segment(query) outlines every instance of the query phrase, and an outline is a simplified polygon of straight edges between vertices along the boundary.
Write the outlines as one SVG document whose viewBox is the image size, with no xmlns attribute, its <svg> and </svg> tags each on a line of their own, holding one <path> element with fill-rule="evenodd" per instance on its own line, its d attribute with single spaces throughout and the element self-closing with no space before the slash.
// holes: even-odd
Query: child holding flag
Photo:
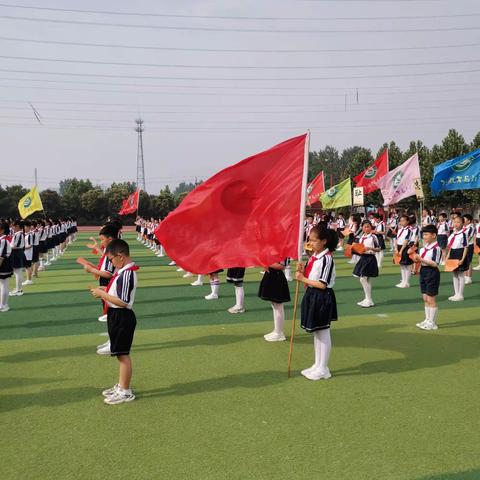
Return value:
<svg viewBox="0 0 480 480">
<path fill-rule="evenodd" d="M 328 365 L 331 349 L 331 341 L 330 328 L 331 322 L 337 320 L 337 308 L 335 296 L 333 289 L 336 277 L 334 260 L 331 252 L 335 251 L 338 241 L 338 233 L 321 226 L 315 226 L 310 233 L 310 243 L 314 252 L 304 269 L 300 262 L 297 267 L 296 279 L 306 285 L 306 291 L 301 304 L 301 327 L 308 332 L 314 334 L 314 342 L 315 362 L 311 367 L 302 371 L 302 375 L 311 380 L 329 379 L 331 375 Z"/>
</svg>

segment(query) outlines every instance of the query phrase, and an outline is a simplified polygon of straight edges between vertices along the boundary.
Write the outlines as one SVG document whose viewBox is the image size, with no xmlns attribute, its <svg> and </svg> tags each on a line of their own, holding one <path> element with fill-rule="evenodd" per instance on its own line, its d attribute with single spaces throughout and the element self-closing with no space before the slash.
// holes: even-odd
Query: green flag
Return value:
<svg viewBox="0 0 480 480">
<path fill-rule="evenodd" d="M 320 200 L 324 209 L 333 209 L 345 206 L 349 206 L 352 205 L 351 187 L 351 181 L 349 177 L 347 179 L 336 185 L 332 187 L 322 194 Z"/>
</svg>

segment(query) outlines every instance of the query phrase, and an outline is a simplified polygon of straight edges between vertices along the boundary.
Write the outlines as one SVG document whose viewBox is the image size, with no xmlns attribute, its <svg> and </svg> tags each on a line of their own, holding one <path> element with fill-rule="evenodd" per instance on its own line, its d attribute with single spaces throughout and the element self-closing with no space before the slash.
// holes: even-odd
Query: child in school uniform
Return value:
<svg viewBox="0 0 480 480">
<path fill-rule="evenodd" d="M 227 273 L 226 282 L 234 285 L 236 302 L 235 301 L 235 305 L 228 309 L 228 312 L 234 314 L 241 313 L 245 313 L 244 298 L 244 289 L 243 285 L 245 273 L 245 268 L 241 267 L 235 267 L 233 268 L 228 268 Z"/>
<path fill-rule="evenodd" d="M 478 221 L 475 227 L 475 244 L 479 249 L 480 247 L 480 221 Z M 479 258 L 479 264 L 475 267 L 472 269 L 477 271 L 480 270 L 480 255 Z"/>
<path fill-rule="evenodd" d="M 9 231 L 9 226 L 5 221 L 1 221 L 0 224 L 0 312 L 4 313 L 9 311 L 8 298 L 9 298 L 8 283 L 9 279 L 13 274 L 13 270 L 11 262 L 11 246 L 9 240 L 6 238 Z"/>
<path fill-rule="evenodd" d="M 469 267 L 467 271 L 465 271 L 465 284 L 472 284 L 472 265 L 474 252 L 475 234 L 475 227 L 473 223 L 473 219 L 472 215 L 468 214 L 463 214 L 464 226 L 464 230 L 466 234 L 468 247 L 467 254 L 467 260 Z"/>
<path fill-rule="evenodd" d="M 359 260 L 355 266 L 353 273 L 354 276 L 358 277 L 363 288 L 365 297 L 362 301 L 361 301 L 356 304 L 366 309 L 375 305 L 372 298 L 372 289 L 371 278 L 378 277 L 378 266 L 376 256 L 375 254 L 380 251 L 380 248 L 377 236 L 372 233 L 372 224 L 368 221 L 364 221 L 362 225 L 362 230 L 363 234 L 360 238 L 359 243 L 365 246 L 365 252 L 361 254 Z"/>
<path fill-rule="evenodd" d="M 447 251 L 447 259 L 455 259 L 459 260 L 459 265 L 453 272 L 453 277 L 454 295 L 447 299 L 451 301 L 464 301 L 465 273 L 469 268 L 467 256 L 468 250 L 468 245 L 467 236 L 463 228 L 464 227 L 463 218 L 459 216 L 456 216 L 453 221 L 453 231 L 448 240 Z"/>
<path fill-rule="evenodd" d="M 438 308 L 436 302 L 436 297 L 438 294 L 440 282 L 440 274 L 439 267 L 442 257 L 442 252 L 437 240 L 437 227 L 432 224 L 428 224 L 422 228 L 422 234 L 424 245 L 420 252 L 413 254 L 413 260 L 417 263 L 421 263 L 420 272 L 420 288 L 424 302 L 425 314 L 425 321 L 416 324 L 417 327 L 424 330 L 434 330 L 438 329 L 436 321 L 438 314 Z"/>
<path fill-rule="evenodd" d="M 284 303 L 290 301 L 290 294 L 287 280 L 283 272 L 286 267 L 288 259 L 283 260 L 285 261 L 273 264 L 266 268 L 259 287 L 258 296 L 263 300 L 271 302 L 273 312 L 274 330 L 268 334 L 264 335 L 264 339 L 269 342 L 285 341 L 284 328 L 285 315 L 284 310 Z"/>
<path fill-rule="evenodd" d="M 397 252 L 400 257 L 401 282 L 395 286 L 398 288 L 410 288 L 410 266 L 413 262 L 409 256 L 408 251 L 411 245 L 412 230 L 408 227 L 409 219 L 407 215 L 401 215 L 399 219 L 399 224 L 397 234 Z"/>
<path fill-rule="evenodd" d="M 311 231 L 309 240 L 314 252 L 304 269 L 300 262 L 297 267 L 296 279 L 307 286 L 301 305 L 301 327 L 306 331 L 314 334 L 314 343 L 315 361 L 312 367 L 302 370 L 301 374 L 310 380 L 330 379 L 331 375 L 328 365 L 331 349 L 331 341 L 330 328 L 331 322 L 337 320 L 337 308 L 335 296 L 333 289 L 336 277 L 334 260 L 331 252 L 335 251 L 338 241 L 338 236 L 336 232 L 321 226 L 316 226 Z"/>
<path fill-rule="evenodd" d="M 24 264 L 27 276 L 27 278 L 23 283 L 22 281 L 22 286 L 27 286 L 33 284 L 32 278 L 33 270 L 32 272 L 33 249 L 33 233 L 31 229 L 32 225 L 30 221 L 26 220 L 24 223 L 24 248 L 25 264 Z"/>
<path fill-rule="evenodd" d="M 390 251 L 392 252 L 396 251 L 396 241 L 397 227 L 398 223 L 397 216 L 395 212 L 390 212 L 389 217 L 387 221 L 387 231 L 386 235 L 390 240 Z"/>
<path fill-rule="evenodd" d="M 97 288 L 91 290 L 92 295 L 103 300 L 108 307 L 107 314 L 108 331 L 111 342 L 111 356 L 116 356 L 119 363 L 119 378 L 118 383 L 102 392 L 105 404 L 112 405 L 133 401 L 136 397 L 131 389 L 132 367 L 130 352 L 136 326 L 136 316 L 132 309 L 137 285 L 137 267 L 130 257 L 129 245 L 123 240 L 115 239 L 110 242 L 105 251 L 108 259 L 116 268 L 116 272 L 105 289 Z"/>
<path fill-rule="evenodd" d="M 437 232 L 438 230 L 437 238 L 437 242 L 442 251 L 442 259 L 440 263 L 441 265 L 445 264 L 446 251 L 448 243 L 448 238 L 450 234 L 449 228 L 447 220 L 447 214 L 443 212 L 439 214 L 439 220 L 437 226 Z"/>
<path fill-rule="evenodd" d="M 23 270 L 25 266 L 25 262 L 24 249 L 25 245 L 24 236 L 24 222 L 20 220 L 12 222 L 13 233 L 11 243 L 11 251 L 12 249 L 11 257 L 13 272 L 15 277 L 16 285 L 15 289 L 9 292 L 9 296 L 22 296 L 24 293 L 22 288 L 23 276 Z"/>
<path fill-rule="evenodd" d="M 377 260 L 378 268 L 382 268 L 383 261 L 384 257 L 384 251 L 386 248 L 385 240 L 386 230 L 386 225 L 381 214 L 377 213 L 374 213 L 373 217 L 375 220 L 375 235 L 377 238 L 380 250 L 380 251 L 375 254 Z"/>
<path fill-rule="evenodd" d="M 40 246 L 40 225 L 36 221 L 32 221 L 33 248 L 32 261 L 32 270 L 33 276 L 38 277 L 39 260 Z"/>
</svg>

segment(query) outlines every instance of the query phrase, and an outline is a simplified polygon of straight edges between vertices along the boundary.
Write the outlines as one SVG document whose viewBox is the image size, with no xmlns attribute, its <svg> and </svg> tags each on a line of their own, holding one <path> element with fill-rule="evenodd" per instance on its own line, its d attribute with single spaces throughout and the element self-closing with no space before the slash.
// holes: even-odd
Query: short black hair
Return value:
<svg viewBox="0 0 480 480">
<path fill-rule="evenodd" d="M 331 252 L 335 250 L 338 244 L 338 235 L 336 231 L 328 228 L 324 226 L 316 225 L 318 226 L 313 227 L 310 233 L 315 233 L 320 240 L 326 240 L 326 245 L 327 249 Z"/>
<path fill-rule="evenodd" d="M 111 224 L 106 224 L 108 225 L 103 226 L 100 231 L 99 234 L 100 235 L 110 238 L 116 239 L 118 236 L 118 228 L 117 228 Z"/>
<path fill-rule="evenodd" d="M 431 224 L 430 225 L 426 225 L 426 226 L 422 228 L 422 234 L 425 233 L 429 233 L 437 235 L 438 233 L 437 227 L 435 225 Z"/>
<path fill-rule="evenodd" d="M 368 220 L 364 220 L 361 225 L 363 227 L 365 225 L 370 225 L 368 226 L 372 227 L 372 223 Z"/>
<path fill-rule="evenodd" d="M 109 245 L 106 248 L 105 253 L 107 254 L 116 255 L 121 254 L 125 256 L 130 256 L 130 252 L 128 243 L 125 241 L 121 239 L 115 238 L 115 239 L 111 241 Z"/>
<path fill-rule="evenodd" d="M 468 214 L 464 214 L 463 217 L 463 218 L 471 222 L 473 221 L 473 219 L 472 215 L 471 215 L 467 213 Z"/>
</svg>

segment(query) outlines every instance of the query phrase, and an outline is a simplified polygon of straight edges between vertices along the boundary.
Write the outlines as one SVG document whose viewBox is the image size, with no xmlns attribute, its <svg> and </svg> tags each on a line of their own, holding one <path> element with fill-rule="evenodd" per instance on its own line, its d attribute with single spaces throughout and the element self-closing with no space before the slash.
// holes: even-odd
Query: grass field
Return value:
<svg viewBox="0 0 480 480">
<path fill-rule="evenodd" d="M 245 315 L 231 315 L 225 310 L 234 304 L 233 286 L 222 284 L 219 301 L 204 301 L 209 286 L 193 287 L 163 259 L 156 258 L 128 234 L 134 257 L 141 268 L 135 308 L 138 324 L 132 355 L 134 366 L 134 388 L 138 399 L 132 403 L 109 407 L 103 404 L 101 390 L 115 383 L 118 369 L 115 359 L 95 354 L 95 346 L 104 342 L 105 324 L 96 321 L 101 309 L 86 289 L 93 281 L 73 260 L 88 253 L 84 232 L 74 246 L 21 296 L 10 299 L 11 311 L 0 315 L 0 348 L 2 460 L 1 479 L 175 479 L 480 480 L 480 288 L 480 277 L 466 287 L 466 301 L 457 304 L 446 301 L 452 293 L 451 274 L 442 274 L 438 332 L 419 331 L 414 324 L 424 318 L 417 278 L 408 291 L 394 288 L 399 279 L 398 267 L 388 264 L 374 284 L 375 309 L 362 309 L 355 304 L 363 298 L 361 287 L 343 258 L 338 258 L 336 292 L 340 318 L 333 326 L 332 380 L 309 382 L 298 373 L 313 361 L 312 337 L 299 331 L 296 338 L 293 362 L 294 377 L 286 379 L 288 342 L 269 344 L 261 337 L 272 329 L 271 306 L 255 297 L 260 277 L 257 269 L 247 271 Z M 287 319 L 291 319 L 292 305 L 287 306 Z"/>
</svg>

